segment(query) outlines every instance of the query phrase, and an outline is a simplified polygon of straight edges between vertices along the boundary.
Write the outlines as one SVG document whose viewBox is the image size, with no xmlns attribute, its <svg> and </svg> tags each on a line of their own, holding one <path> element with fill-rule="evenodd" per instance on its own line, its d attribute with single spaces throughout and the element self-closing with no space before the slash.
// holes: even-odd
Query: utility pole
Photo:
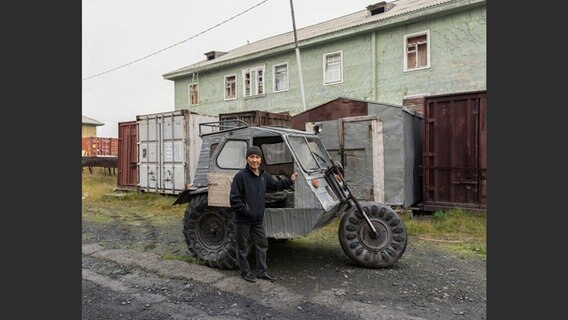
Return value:
<svg viewBox="0 0 568 320">
<path fill-rule="evenodd" d="M 293 30 L 295 46 L 295 50 L 297 61 L 298 70 L 300 82 L 300 87 L 303 106 L 303 110 L 306 111 L 306 106 L 304 90 L 303 81 L 301 62 L 300 53 L 298 45 L 296 30 L 295 19 L 293 6 L 293 2 L 294 1 L 290 0 L 291 16 L 292 16 Z"/>
</svg>

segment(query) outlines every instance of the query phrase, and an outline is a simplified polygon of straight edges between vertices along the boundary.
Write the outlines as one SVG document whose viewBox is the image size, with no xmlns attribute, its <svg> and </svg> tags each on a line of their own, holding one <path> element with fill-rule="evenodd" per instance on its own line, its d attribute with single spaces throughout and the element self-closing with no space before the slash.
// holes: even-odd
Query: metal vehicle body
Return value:
<svg viewBox="0 0 568 320">
<path fill-rule="evenodd" d="M 304 131 L 270 126 L 255 127 L 240 123 L 210 122 L 199 126 L 216 126 L 216 132 L 199 135 L 203 140 L 197 169 L 191 188 L 183 191 L 174 204 L 189 203 L 184 216 L 184 233 L 189 251 L 192 255 L 201 259 L 209 266 L 222 269 L 232 269 L 236 267 L 236 248 L 234 228 L 229 200 L 230 186 L 234 175 L 246 165 L 245 153 L 248 147 L 254 145 L 262 150 L 262 168 L 270 173 L 276 180 L 281 175 L 289 176 L 295 172 L 299 173 L 292 189 L 267 194 L 267 202 L 263 223 L 268 238 L 285 239 L 301 237 L 329 223 L 335 218 L 340 217 L 339 240 L 346 255 L 360 265 L 375 268 L 391 266 L 403 255 L 407 244 L 407 235 L 403 221 L 391 207 L 375 202 L 359 202 L 352 195 L 343 177 L 340 165 L 332 160 L 318 136 Z"/>
</svg>

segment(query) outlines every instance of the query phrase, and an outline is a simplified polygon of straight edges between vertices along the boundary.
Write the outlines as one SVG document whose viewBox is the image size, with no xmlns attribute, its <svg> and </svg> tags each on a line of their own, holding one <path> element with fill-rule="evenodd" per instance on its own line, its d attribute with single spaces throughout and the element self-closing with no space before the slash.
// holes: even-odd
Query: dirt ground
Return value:
<svg viewBox="0 0 568 320">
<path fill-rule="evenodd" d="M 123 213 L 119 214 L 120 208 L 86 208 L 83 214 L 83 250 L 82 311 L 83 319 L 338 319 L 486 319 L 486 256 L 450 253 L 434 243 L 411 238 L 405 253 L 393 267 L 386 269 L 367 269 L 353 264 L 344 254 L 338 242 L 322 245 L 316 242 L 300 242 L 294 239 L 280 243 L 270 242 L 268 260 L 270 272 L 279 279 L 274 282 L 259 280 L 253 284 L 240 279 L 238 270 L 219 270 L 184 261 L 167 259 L 173 256 L 183 256 L 187 251 L 182 232 L 182 220 L 154 224 L 132 213 L 135 224 L 122 222 Z M 94 210 L 117 211 L 116 220 L 102 221 L 88 218 Z"/>
</svg>

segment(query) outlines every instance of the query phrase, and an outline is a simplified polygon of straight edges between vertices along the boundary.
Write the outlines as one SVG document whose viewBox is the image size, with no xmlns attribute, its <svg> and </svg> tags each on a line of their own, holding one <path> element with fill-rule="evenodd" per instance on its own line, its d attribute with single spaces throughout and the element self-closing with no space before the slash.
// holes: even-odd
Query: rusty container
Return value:
<svg viewBox="0 0 568 320">
<path fill-rule="evenodd" d="M 96 156 L 118 156 L 118 138 L 94 137 L 86 137 L 82 139 L 82 156 L 87 156 L 91 157 Z"/>
<path fill-rule="evenodd" d="M 423 186 L 424 210 L 428 211 L 445 210 L 454 208 L 469 209 L 476 211 L 486 209 L 487 133 L 486 129 L 487 107 L 486 91 L 478 91 L 447 95 L 432 96 L 425 98 L 424 109 L 423 180 Z"/>
<path fill-rule="evenodd" d="M 128 122 L 120 122 L 118 125 L 118 159 L 117 187 L 121 189 L 136 189 L 138 181 L 137 158 L 138 158 L 137 141 L 137 121 L 130 121 Z"/>
<path fill-rule="evenodd" d="M 274 126 L 289 127 L 291 119 L 289 112 L 278 113 L 263 111 L 255 110 L 250 111 L 246 111 L 229 113 L 223 113 L 219 114 L 219 121 L 237 120 L 241 120 L 249 125 L 260 126 Z"/>
</svg>

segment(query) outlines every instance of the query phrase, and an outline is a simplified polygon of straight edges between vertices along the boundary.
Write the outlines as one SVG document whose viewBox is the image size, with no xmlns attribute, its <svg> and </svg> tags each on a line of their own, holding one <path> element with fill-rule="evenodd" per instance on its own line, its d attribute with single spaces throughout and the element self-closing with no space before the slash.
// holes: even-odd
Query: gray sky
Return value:
<svg viewBox="0 0 568 320">
<path fill-rule="evenodd" d="M 226 52 L 246 44 L 293 30 L 289 0 L 268 0 L 255 8 L 195 38 L 122 68 L 82 81 L 82 114 L 105 123 L 96 130 L 99 137 L 118 137 L 118 122 L 137 120 L 135 115 L 170 111 L 174 111 L 174 94 L 173 81 L 163 79 L 163 74 L 205 59 L 204 53 L 213 50 Z M 264 0 L 213 0 L 205 1 L 171 0 L 82 0 L 82 79 L 111 70 L 166 48 L 196 35 L 262 2 Z M 367 6 L 380 1 L 364 0 L 293 0 L 297 29 L 362 10 Z"/>
</svg>

